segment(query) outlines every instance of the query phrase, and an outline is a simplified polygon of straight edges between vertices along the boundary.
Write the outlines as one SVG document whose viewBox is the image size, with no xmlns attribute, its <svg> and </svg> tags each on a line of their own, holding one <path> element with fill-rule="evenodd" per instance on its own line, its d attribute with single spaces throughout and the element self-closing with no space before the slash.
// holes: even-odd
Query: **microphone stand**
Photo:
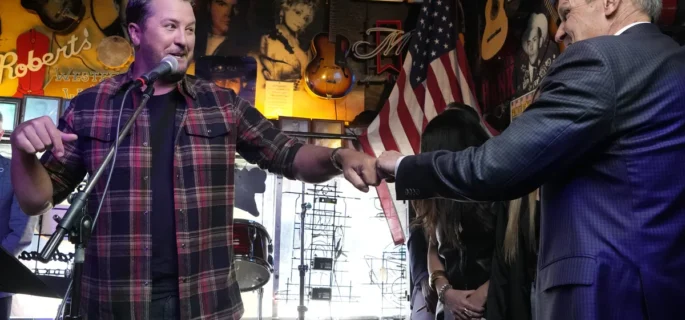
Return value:
<svg viewBox="0 0 685 320">
<path fill-rule="evenodd" d="M 142 102 L 127 122 L 117 138 L 115 145 L 112 145 L 106 157 L 94 175 L 89 178 L 84 191 L 79 191 L 73 198 L 70 207 L 64 215 L 58 222 L 57 229 L 52 235 L 46 245 L 40 253 L 39 260 L 44 263 L 49 262 L 51 257 L 62 241 L 65 235 L 68 234 L 69 241 L 75 245 L 75 252 L 72 273 L 71 301 L 69 314 L 63 318 L 66 320 L 82 320 L 83 318 L 80 312 L 81 288 L 81 281 L 84 259 L 85 261 L 85 250 L 93 228 L 92 219 L 86 211 L 87 198 L 103 174 L 106 168 L 113 158 L 115 150 L 121 143 L 132 127 L 148 100 L 154 92 L 154 86 L 150 82 L 144 92 Z M 122 98 L 126 100 L 126 95 Z M 67 299 L 66 295 L 63 299 Z"/>
<path fill-rule="evenodd" d="M 305 235 L 305 216 L 307 209 L 311 208 L 311 204 L 302 202 L 301 207 L 302 210 L 300 214 L 301 221 L 300 226 L 300 255 L 301 253 L 300 262 L 300 266 L 298 267 L 299 273 L 299 299 L 300 305 L 297 307 L 299 316 L 298 320 L 305 320 L 305 310 L 306 312 L 308 307 L 304 306 L 305 276 L 308 267 L 305 263 L 304 255 L 305 255 L 304 249 L 305 243 L 304 239 Z M 304 196 L 304 183 L 303 185 L 303 198 Z"/>
</svg>

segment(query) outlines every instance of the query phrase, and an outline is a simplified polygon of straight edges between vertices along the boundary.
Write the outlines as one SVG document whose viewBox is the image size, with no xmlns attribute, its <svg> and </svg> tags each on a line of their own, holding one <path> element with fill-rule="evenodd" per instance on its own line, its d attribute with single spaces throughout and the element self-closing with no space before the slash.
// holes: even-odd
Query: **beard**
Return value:
<svg viewBox="0 0 685 320">
<path fill-rule="evenodd" d="M 164 75 L 159 78 L 159 82 L 160 81 L 164 83 L 171 84 L 176 83 L 182 80 L 185 74 L 185 70 L 179 70 L 178 72 L 174 72 Z"/>
</svg>

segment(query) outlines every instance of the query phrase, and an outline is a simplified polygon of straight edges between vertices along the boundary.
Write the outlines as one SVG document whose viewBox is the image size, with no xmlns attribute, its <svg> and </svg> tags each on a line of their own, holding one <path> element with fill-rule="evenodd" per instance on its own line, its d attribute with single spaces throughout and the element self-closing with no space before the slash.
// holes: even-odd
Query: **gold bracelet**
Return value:
<svg viewBox="0 0 685 320">
<path fill-rule="evenodd" d="M 444 270 L 438 270 L 430 274 L 429 283 L 430 288 L 434 290 L 435 291 L 437 291 L 435 287 L 435 283 L 439 278 L 443 278 L 447 279 L 447 276 Z"/>
<path fill-rule="evenodd" d="M 448 283 L 442 286 L 438 292 L 438 300 L 442 303 L 444 304 L 444 295 L 446 291 L 446 290 L 454 288 Z"/>
</svg>

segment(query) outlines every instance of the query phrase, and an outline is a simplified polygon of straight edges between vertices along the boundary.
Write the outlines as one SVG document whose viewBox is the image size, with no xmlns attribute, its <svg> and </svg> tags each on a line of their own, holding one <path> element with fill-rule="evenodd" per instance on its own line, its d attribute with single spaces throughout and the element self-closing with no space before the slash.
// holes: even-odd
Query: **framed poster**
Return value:
<svg viewBox="0 0 685 320">
<path fill-rule="evenodd" d="M 278 128 L 283 131 L 300 132 L 307 133 L 311 132 L 311 120 L 307 118 L 287 117 L 278 117 Z M 307 137 L 296 137 L 301 141 L 306 144 L 311 144 L 311 139 Z"/>
<path fill-rule="evenodd" d="M 337 120 L 321 120 L 317 119 L 312 121 L 312 132 L 317 133 L 333 134 L 342 135 L 344 132 L 344 122 Z M 313 144 L 326 147 L 333 148 L 342 147 L 342 139 L 318 138 L 313 140 Z"/>
<path fill-rule="evenodd" d="M 57 126 L 58 123 L 58 119 L 61 113 L 60 111 L 62 102 L 62 99 L 57 97 L 39 96 L 25 95 L 23 98 L 23 109 L 21 121 L 22 122 L 44 116 L 49 116 Z"/>
<path fill-rule="evenodd" d="M 257 69 L 257 62 L 253 57 L 225 56 L 204 56 L 196 59 L 196 75 L 200 78 L 213 82 L 220 87 L 233 90 L 238 96 L 248 101 L 253 107 L 255 100 Z"/>
<path fill-rule="evenodd" d="M 22 100 L 17 98 L 0 97 L 0 111 L 2 122 L 2 129 L 5 133 L 5 135 L 9 135 L 19 123 L 19 116 L 21 108 Z"/>
</svg>

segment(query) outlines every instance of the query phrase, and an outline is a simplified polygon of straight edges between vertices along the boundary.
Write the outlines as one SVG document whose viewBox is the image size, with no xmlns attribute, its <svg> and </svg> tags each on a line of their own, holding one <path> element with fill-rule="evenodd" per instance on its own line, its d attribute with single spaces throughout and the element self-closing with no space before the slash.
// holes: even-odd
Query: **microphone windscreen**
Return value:
<svg viewBox="0 0 685 320">
<path fill-rule="evenodd" d="M 169 64 L 171 67 L 171 71 L 174 73 L 178 71 L 178 61 L 175 57 L 171 55 L 168 55 L 164 57 L 161 62 Z"/>
</svg>

